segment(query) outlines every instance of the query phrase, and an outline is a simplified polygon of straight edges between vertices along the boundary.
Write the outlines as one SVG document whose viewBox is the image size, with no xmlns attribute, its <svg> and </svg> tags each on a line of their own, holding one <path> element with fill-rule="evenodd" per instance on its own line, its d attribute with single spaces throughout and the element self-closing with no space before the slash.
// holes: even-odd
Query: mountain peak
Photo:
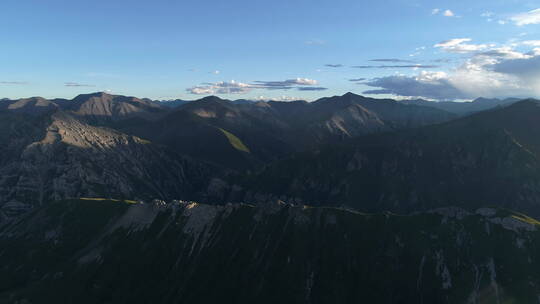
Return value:
<svg viewBox="0 0 540 304">
<path fill-rule="evenodd" d="M 81 94 L 78 96 L 82 96 L 99 97 L 108 96 L 112 96 L 112 95 L 106 92 L 102 91 L 101 92 L 97 92 L 85 94 Z"/>
<path fill-rule="evenodd" d="M 351 92 L 348 92 L 341 97 L 344 97 L 348 98 L 363 97 L 360 95 L 358 95 Z"/>
<path fill-rule="evenodd" d="M 203 102 L 223 102 L 227 100 L 225 100 L 220 98 L 220 97 L 213 95 L 212 96 L 208 96 L 198 100 L 198 101 Z"/>
<path fill-rule="evenodd" d="M 134 97 L 119 95 L 112 95 L 106 92 L 94 92 L 96 93 L 84 94 L 79 95 L 66 105 L 65 109 L 75 111 L 78 115 L 100 117 L 106 117 L 115 119 L 138 116 L 136 117 L 150 118 L 156 114 L 164 110 L 160 104 L 147 99 L 141 99 Z"/>
<path fill-rule="evenodd" d="M 96 92 L 92 93 L 86 94 L 81 94 L 77 96 L 72 100 L 76 101 L 85 101 L 91 98 L 106 99 L 111 99 L 115 96 L 104 92 Z"/>
</svg>

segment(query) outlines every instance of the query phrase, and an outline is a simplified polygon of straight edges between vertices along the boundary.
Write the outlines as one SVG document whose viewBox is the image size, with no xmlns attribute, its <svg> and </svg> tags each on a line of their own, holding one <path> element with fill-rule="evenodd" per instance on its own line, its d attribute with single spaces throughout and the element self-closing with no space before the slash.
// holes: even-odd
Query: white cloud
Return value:
<svg viewBox="0 0 540 304">
<path fill-rule="evenodd" d="M 238 82 L 233 80 L 229 82 L 225 81 L 212 83 L 206 83 L 186 89 L 187 92 L 198 95 L 223 94 L 244 94 L 256 89 L 279 90 L 284 90 L 295 89 L 301 91 L 319 91 L 326 90 L 326 88 L 320 87 L 312 87 L 318 84 L 317 80 L 305 78 L 297 78 L 281 81 L 256 81 L 253 83 L 246 83 Z"/>
<path fill-rule="evenodd" d="M 453 17 L 455 16 L 453 12 L 454 11 L 449 10 L 445 10 L 443 14 L 444 16 L 449 17 Z"/>
<path fill-rule="evenodd" d="M 483 13 L 482 12 L 481 17 L 489 18 L 493 16 L 495 14 L 492 12 L 488 11 Z"/>
<path fill-rule="evenodd" d="M 239 82 L 233 80 L 229 82 L 224 82 L 208 83 L 204 85 L 192 87 L 187 89 L 189 93 L 198 95 L 221 94 L 241 94 L 248 93 L 252 88 L 252 86 L 248 84 Z"/>
<path fill-rule="evenodd" d="M 322 45 L 326 44 L 326 41 L 319 39 L 313 39 L 305 41 L 305 44 L 310 45 Z"/>
<path fill-rule="evenodd" d="M 471 99 L 479 97 L 521 97 L 540 96 L 540 48 L 524 53 L 517 51 L 510 47 L 491 48 L 479 53 L 475 53 L 463 62 L 459 67 L 448 72 L 432 72 L 422 71 L 415 76 L 408 76 L 400 75 L 377 78 L 367 82 L 367 85 L 379 89 L 366 91 L 366 94 L 391 94 L 410 97 L 417 96 L 426 98 L 443 100 L 454 99 Z M 456 41 L 448 45 L 459 45 L 465 41 Z"/>
<path fill-rule="evenodd" d="M 263 96 L 259 96 L 255 99 L 257 100 L 264 101 L 274 101 L 287 102 L 301 100 L 303 99 L 301 98 L 289 96 L 285 96 L 275 97 L 272 98 Z"/>
<path fill-rule="evenodd" d="M 453 53 L 468 53 L 480 51 L 489 47 L 491 45 L 481 44 L 471 44 L 465 43 L 473 40 L 469 38 L 458 38 L 456 39 L 452 39 L 440 42 L 433 47 L 440 48 L 445 51 Z"/>
<path fill-rule="evenodd" d="M 443 48 L 456 46 L 465 42 L 468 42 L 472 40 L 473 39 L 467 38 L 455 38 L 457 39 L 453 39 L 447 40 L 435 45 L 435 47 L 441 47 Z"/>
<path fill-rule="evenodd" d="M 523 45 L 531 46 L 540 47 L 540 40 L 530 40 L 522 42 Z"/>
<path fill-rule="evenodd" d="M 419 81 L 430 83 L 431 82 L 432 83 L 437 82 L 443 79 L 447 78 L 447 73 L 443 72 L 434 72 L 422 71 L 417 78 L 418 82 Z"/>
<path fill-rule="evenodd" d="M 28 82 L 14 81 L 0 81 L 0 85 L 24 85 L 28 84 Z"/>
<path fill-rule="evenodd" d="M 192 94 L 199 95 L 208 95 L 215 94 L 215 90 L 211 87 L 201 87 L 197 86 L 197 87 L 188 88 L 187 91 Z"/>
<path fill-rule="evenodd" d="M 515 15 L 510 18 L 516 25 L 520 26 L 534 24 L 540 24 L 540 8 L 528 12 L 522 13 Z"/>
<path fill-rule="evenodd" d="M 444 10 L 437 8 L 433 9 L 432 8 L 431 14 L 434 15 L 441 15 L 447 17 L 455 17 L 455 15 L 453 11 L 449 9 Z"/>
<path fill-rule="evenodd" d="M 292 79 L 281 81 L 255 81 L 255 82 L 258 87 L 272 89 L 289 89 L 297 85 L 310 86 L 319 84 L 317 80 L 316 80 L 305 78 L 294 78 L 296 79 Z"/>
<path fill-rule="evenodd" d="M 293 80 L 289 80 L 286 82 L 290 82 L 292 83 L 302 85 L 317 85 L 318 83 L 318 81 L 316 80 L 305 78 L 297 78 Z"/>
<path fill-rule="evenodd" d="M 499 59 L 519 59 L 530 58 L 530 55 L 525 54 L 517 51 L 510 47 L 504 46 L 506 47 L 494 48 L 477 54 L 476 59 L 483 58 L 490 61 L 486 63 L 491 63 L 495 62 Z"/>
<path fill-rule="evenodd" d="M 65 81 L 64 86 L 69 87 L 95 87 L 95 85 L 88 84 L 84 84 L 75 82 L 66 82 Z"/>
</svg>

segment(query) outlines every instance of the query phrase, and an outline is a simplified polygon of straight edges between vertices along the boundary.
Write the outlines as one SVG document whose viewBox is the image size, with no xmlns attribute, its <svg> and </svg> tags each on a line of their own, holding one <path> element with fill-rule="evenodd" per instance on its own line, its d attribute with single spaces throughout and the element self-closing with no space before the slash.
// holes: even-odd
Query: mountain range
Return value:
<svg viewBox="0 0 540 304">
<path fill-rule="evenodd" d="M 173 107 L 152 100 L 98 93 L 80 95 L 71 100 L 34 98 L 0 101 L 1 138 L 4 142 L 0 164 L 0 213 L 4 218 L 15 209 L 25 210 L 50 200 L 84 196 L 132 199 L 192 199 L 209 202 L 286 199 L 291 201 L 344 206 L 372 211 L 391 210 L 401 212 L 451 205 L 478 207 L 488 202 L 512 208 L 521 204 L 521 199 L 510 199 L 519 188 L 537 189 L 516 177 L 530 180 L 527 174 L 535 176 L 534 158 L 527 147 L 534 138 L 522 138 L 513 128 L 524 134 L 535 127 L 535 119 L 523 120 L 523 115 L 536 117 L 535 108 L 530 100 L 503 107 L 499 100 L 478 100 L 470 103 L 492 104 L 493 109 L 465 117 L 436 107 L 406 103 L 387 99 L 371 99 L 350 93 L 310 102 L 301 101 L 285 102 L 228 101 L 212 96 Z M 470 190 L 500 183 L 517 188 L 495 187 L 487 192 Z M 514 149 L 524 161 L 518 164 L 518 159 L 507 160 Z M 535 199 L 519 192 L 525 202 Z M 506 189 L 509 194 L 502 195 L 496 189 Z M 463 112 L 472 107 L 468 104 L 462 104 Z M 531 211 L 535 206 L 529 206 L 518 211 Z M 484 174 L 490 178 L 482 178 L 473 174 Z M 505 176 L 513 181 L 500 181 Z M 488 161 L 486 154 L 495 159 Z M 481 197 L 469 193 L 480 193 Z"/>
<path fill-rule="evenodd" d="M 1 102 L 1 138 L 7 144 L 2 147 L 0 190 L 2 210 L 23 204 L 28 207 L 50 200 L 72 197 L 95 196 L 130 198 L 156 198 L 167 199 L 200 197 L 206 190 L 203 184 L 230 171 L 252 170 L 295 152 L 310 149 L 321 144 L 335 143 L 360 135 L 420 126 L 449 120 L 453 115 L 433 108 L 418 106 L 409 106 L 389 101 L 379 104 L 374 100 L 351 94 L 310 103 L 300 101 L 289 103 L 274 102 L 234 103 L 214 97 L 203 98 L 172 109 L 152 100 L 98 93 L 77 96 L 73 100 L 33 98 Z M 401 109 L 401 115 L 396 115 L 396 109 Z M 186 184 L 198 184 L 194 188 Z"/>
<path fill-rule="evenodd" d="M 507 107 L 479 113 L 445 123 L 419 128 L 360 137 L 341 144 L 323 146 L 318 149 L 302 152 L 268 165 L 258 172 L 240 177 L 224 198 L 228 200 L 254 200 L 269 201 L 280 199 L 294 202 L 348 207 L 371 212 L 389 211 L 405 213 L 445 206 L 457 206 L 465 208 L 476 208 L 484 206 L 500 206 L 540 216 L 540 165 L 538 161 L 540 154 L 540 142 L 532 130 L 540 128 L 540 106 L 537 100 L 525 100 Z"/>
<path fill-rule="evenodd" d="M 193 101 L 161 101 L 100 93 L 80 95 L 71 100 L 35 98 L 0 101 L 0 190 L 0 303 L 283 303 L 534 303 L 540 294 L 540 279 L 537 269 L 540 208 L 540 141 L 535 131 L 540 129 L 540 100 L 480 99 L 468 103 L 413 100 L 372 99 L 351 93 L 312 101 L 231 101 L 212 96 Z"/>
</svg>

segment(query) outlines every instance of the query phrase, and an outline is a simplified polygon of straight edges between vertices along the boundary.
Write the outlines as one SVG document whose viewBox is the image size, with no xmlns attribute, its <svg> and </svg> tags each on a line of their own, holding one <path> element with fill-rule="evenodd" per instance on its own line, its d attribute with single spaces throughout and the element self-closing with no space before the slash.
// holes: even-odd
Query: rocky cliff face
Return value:
<svg viewBox="0 0 540 304">
<path fill-rule="evenodd" d="M 11 128 L 8 135 L 10 144 L 4 148 L 6 157 L 0 167 L 0 215 L 5 217 L 12 212 L 13 205 L 30 207 L 50 201 L 71 197 L 127 197 L 141 199 L 152 197 L 169 198 L 189 198 L 202 188 L 209 173 L 209 168 L 177 155 L 140 138 L 123 134 L 110 129 L 92 126 L 80 121 L 70 113 L 58 112 L 49 117 L 29 125 L 22 119 L 5 125 Z M 28 135 L 17 138 L 18 132 L 34 132 Z"/>
<path fill-rule="evenodd" d="M 538 273 L 539 241 L 538 222 L 523 215 L 502 210 L 484 208 L 471 213 L 454 207 L 406 216 L 387 214 L 366 214 L 340 209 L 272 204 L 258 207 L 249 205 L 212 206 L 187 202 L 140 204 L 119 202 L 82 200 L 58 202 L 39 209 L 17 222 L 0 228 L 0 258 L 9 262 L 0 268 L 0 303 L 217 303 L 221 302 L 248 303 L 364 303 L 535 303 L 540 295 L 540 277 Z"/>
</svg>

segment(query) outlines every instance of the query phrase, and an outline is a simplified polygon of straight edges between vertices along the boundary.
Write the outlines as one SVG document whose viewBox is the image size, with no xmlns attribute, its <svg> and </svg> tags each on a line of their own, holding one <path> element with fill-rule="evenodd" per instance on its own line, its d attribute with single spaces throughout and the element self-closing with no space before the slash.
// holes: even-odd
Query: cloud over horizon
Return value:
<svg viewBox="0 0 540 304">
<path fill-rule="evenodd" d="M 475 49 L 484 50 L 473 54 L 458 67 L 447 72 L 437 71 L 430 72 L 422 71 L 414 76 L 396 75 L 374 78 L 364 84 L 378 89 L 364 91 L 365 94 L 390 94 L 409 97 L 420 97 L 439 100 L 462 99 L 473 99 L 479 97 L 525 97 L 538 96 L 540 92 L 540 49 L 534 49 L 528 52 L 520 52 L 510 47 L 485 47 Z M 458 39 L 459 40 L 445 45 L 453 48 L 471 40 L 467 39 Z M 450 53 L 457 50 L 451 48 Z"/>
<path fill-rule="evenodd" d="M 455 53 L 469 53 L 479 51 L 491 46 L 484 44 L 472 44 L 466 43 L 473 40 L 469 38 L 455 38 L 457 39 L 452 39 L 441 42 L 433 46 L 436 48 L 439 48 L 446 52 Z"/>
<path fill-rule="evenodd" d="M 399 68 L 397 69 L 406 68 L 410 68 L 417 69 L 421 68 L 428 69 L 438 68 L 441 66 L 435 65 L 431 65 L 416 64 L 412 65 L 368 65 L 356 66 L 352 66 L 352 68 L 365 69 L 386 69 Z"/>
<path fill-rule="evenodd" d="M 294 79 L 291 79 L 283 81 L 253 81 L 262 88 L 273 89 L 289 89 L 293 86 L 298 85 L 317 85 L 318 81 L 306 78 L 298 78 Z"/>
<path fill-rule="evenodd" d="M 28 82 L 16 81 L 0 81 L 0 85 L 24 85 L 28 84 Z"/>
<path fill-rule="evenodd" d="M 328 90 L 328 88 L 322 87 L 297 87 L 296 89 L 300 91 L 323 91 Z"/>
<path fill-rule="evenodd" d="M 95 87 L 95 85 L 85 84 L 73 82 L 66 82 L 65 81 L 64 86 L 69 87 Z"/>
<path fill-rule="evenodd" d="M 213 83 L 204 83 L 201 85 L 185 89 L 188 93 L 197 95 L 220 94 L 246 94 L 256 89 L 271 90 L 286 90 L 295 89 L 301 91 L 320 91 L 327 90 L 327 88 L 321 87 L 314 87 L 319 84 L 316 80 L 305 78 L 298 78 L 294 79 L 290 79 L 282 81 L 255 81 L 252 83 L 246 83 L 238 82 L 233 80 L 229 82 L 225 81 Z"/>
<path fill-rule="evenodd" d="M 363 94 L 391 94 L 399 96 L 415 96 L 438 100 L 451 99 L 462 99 L 468 97 L 452 85 L 445 72 L 430 72 L 422 71 L 419 75 L 411 77 L 411 76 L 398 75 L 375 78 L 365 84 L 380 89 L 364 91 Z"/>
<path fill-rule="evenodd" d="M 368 61 L 375 62 L 383 62 L 400 63 L 413 63 L 413 61 L 409 60 L 398 59 L 394 58 L 379 58 L 377 59 L 371 59 Z"/>
</svg>

